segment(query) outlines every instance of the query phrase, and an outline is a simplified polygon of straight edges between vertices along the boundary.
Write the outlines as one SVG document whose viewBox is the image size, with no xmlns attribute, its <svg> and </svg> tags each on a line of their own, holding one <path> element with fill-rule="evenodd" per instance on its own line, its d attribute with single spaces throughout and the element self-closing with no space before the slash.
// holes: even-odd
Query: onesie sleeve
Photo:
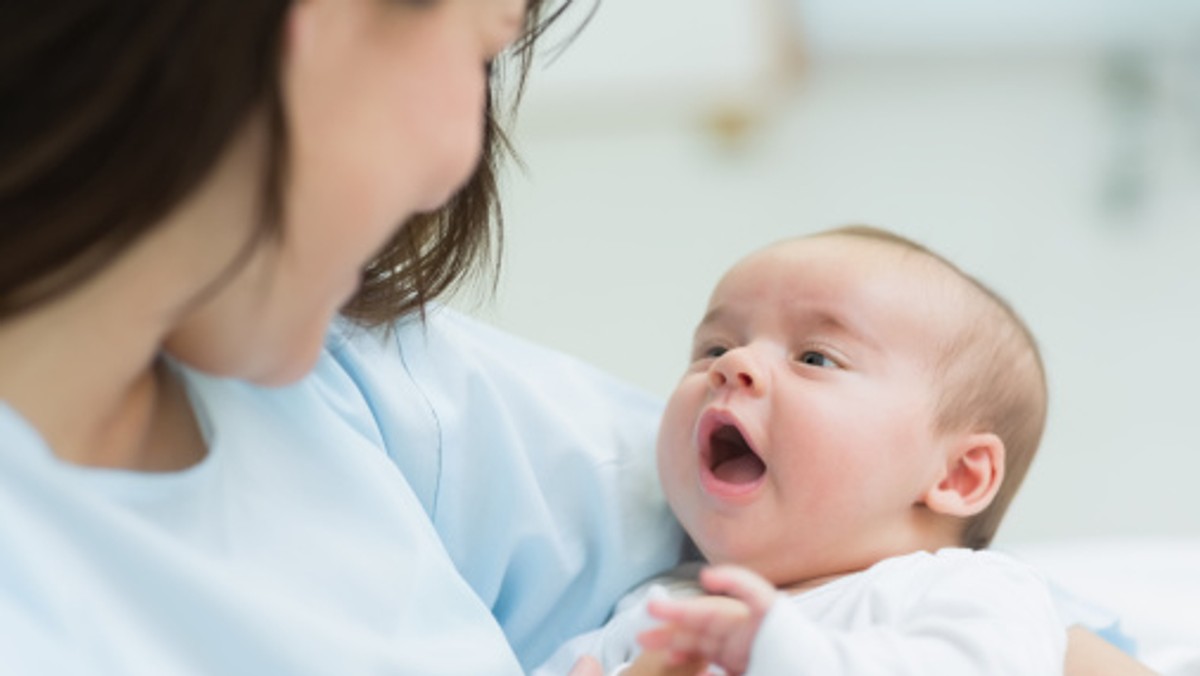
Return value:
<svg viewBox="0 0 1200 676">
<path fill-rule="evenodd" d="M 831 628 L 806 617 L 801 608 L 781 597 L 771 609 L 753 645 L 748 676 L 801 675 L 808 674 L 835 675 L 964 674 L 1061 676 L 1064 666 L 1066 635 L 1041 577 L 1033 570 L 1014 561 L 994 559 L 989 553 L 961 552 L 973 560 L 953 567 L 936 566 L 893 586 L 890 582 L 873 590 L 860 612 L 879 617 L 850 627 Z"/>
<path fill-rule="evenodd" d="M 443 307 L 429 308 L 425 322 L 413 319 L 396 326 L 382 342 L 352 337 L 341 349 L 340 360 L 365 394 L 385 449 L 416 491 L 457 568 L 498 619 L 526 670 L 544 661 L 563 640 L 601 625 L 621 595 L 653 574 L 672 567 L 679 559 L 684 537 L 663 499 L 655 474 L 654 441 L 662 402 L 578 360 L 520 339 Z"/>
</svg>

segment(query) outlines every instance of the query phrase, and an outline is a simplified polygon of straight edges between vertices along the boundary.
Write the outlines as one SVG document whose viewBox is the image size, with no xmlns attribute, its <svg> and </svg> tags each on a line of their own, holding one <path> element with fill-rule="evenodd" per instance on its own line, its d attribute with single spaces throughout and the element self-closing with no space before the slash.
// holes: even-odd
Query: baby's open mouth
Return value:
<svg viewBox="0 0 1200 676">
<path fill-rule="evenodd" d="M 748 484 L 756 481 L 762 477 L 766 469 L 764 462 L 751 448 L 739 430 L 734 425 L 723 425 L 714 430 L 710 438 L 709 468 L 715 478 L 729 484 Z"/>
</svg>

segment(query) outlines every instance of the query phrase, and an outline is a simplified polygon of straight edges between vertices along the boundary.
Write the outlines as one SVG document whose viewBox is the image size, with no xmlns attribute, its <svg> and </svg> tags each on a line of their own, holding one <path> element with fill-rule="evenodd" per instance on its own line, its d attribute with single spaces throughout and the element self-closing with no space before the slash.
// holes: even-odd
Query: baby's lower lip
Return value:
<svg viewBox="0 0 1200 676">
<path fill-rule="evenodd" d="M 717 477 L 707 465 L 702 465 L 700 472 L 700 483 L 703 490 L 710 495 L 724 502 L 743 504 L 749 502 L 757 491 L 763 484 L 766 478 L 765 474 L 750 482 L 734 483 L 723 480 Z"/>
</svg>

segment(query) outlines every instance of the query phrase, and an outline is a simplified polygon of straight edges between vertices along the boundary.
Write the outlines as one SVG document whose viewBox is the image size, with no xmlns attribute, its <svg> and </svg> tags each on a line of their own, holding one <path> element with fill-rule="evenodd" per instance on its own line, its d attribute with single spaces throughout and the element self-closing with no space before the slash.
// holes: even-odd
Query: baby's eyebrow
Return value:
<svg viewBox="0 0 1200 676">
<path fill-rule="evenodd" d="M 854 335 L 859 335 L 862 331 L 857 331 L 853 326 L 838 315 L 822 310 L 809 311 L 804 323 L 827 330 Z"/>
<path fill-rule="evenodd" d="M 824 308 L 806 305 L 801 308 L 794 309 L 795 313 L 789 321 L 793 331 L 799 332 L 816 331 L 840 335 L 875 350 L 881 349 L 881 341 L 851 316 Z M 738 315 L 737 306 L 721 305 L 710 309 L 696 326 L 695 335 L 710 327 L 736 321 Z"/>
<path fill-rule="evenodd" d="M 702 318 L 694 330 L 694 334 L 698 334 L 705 329 L 714 326 L 736 321 L 737 314 L 736 309 L 725 305 L 720 305 L 709 310 Z"/>
<path fill-rule="evenodd" d="M 697 329 L 718 322 L 723 315 L 727 314 L 723 306 L 718 306 L 718 307 L 710 309 L 702 318 L 697 325 Z"/>
<path fill-rule="evenodd" d="M 872 349 L 878 349 L 882 346 L 876 336 L 860 323 L 842 313 L 836 313 L 823 309 L 810 309 L 801 315 L 801 322 L 804 326 L 844 336 Z"/>
</svg>

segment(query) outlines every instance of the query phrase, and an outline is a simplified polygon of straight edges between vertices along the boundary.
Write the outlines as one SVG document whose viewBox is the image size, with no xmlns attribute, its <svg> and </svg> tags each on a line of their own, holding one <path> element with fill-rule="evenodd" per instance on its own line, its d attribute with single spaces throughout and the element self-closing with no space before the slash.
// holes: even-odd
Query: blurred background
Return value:
<svg viewBox="0 0 1200 676">
<path fill-rule="evenodd" d="M 457 303 L 494 324 L 590 361 L 663 397 L 686 365 L 692 330 L 718 277 L 734 260 L 776 239 L 849 223 L 869 223 L 905 234 L 944 254 L 1006 296 L 1030 323 L 1044 350 L 1052 391 L 1050 419 L 1042 451 L 999 536 L 1001 544 L 1080 537 L 1200 535 L 1200 3 L 1193 0 L 909 0 L 602 0 L 585 30 L 562 51 L 554 48 L 591 10 L 590 0 L 578 0 L 545 44 L 511 134 L 525 166 L 510 166 L 502 177 L 507 229 L 500 287 L 491 301 L 462 296 Z"/>
</svg>

